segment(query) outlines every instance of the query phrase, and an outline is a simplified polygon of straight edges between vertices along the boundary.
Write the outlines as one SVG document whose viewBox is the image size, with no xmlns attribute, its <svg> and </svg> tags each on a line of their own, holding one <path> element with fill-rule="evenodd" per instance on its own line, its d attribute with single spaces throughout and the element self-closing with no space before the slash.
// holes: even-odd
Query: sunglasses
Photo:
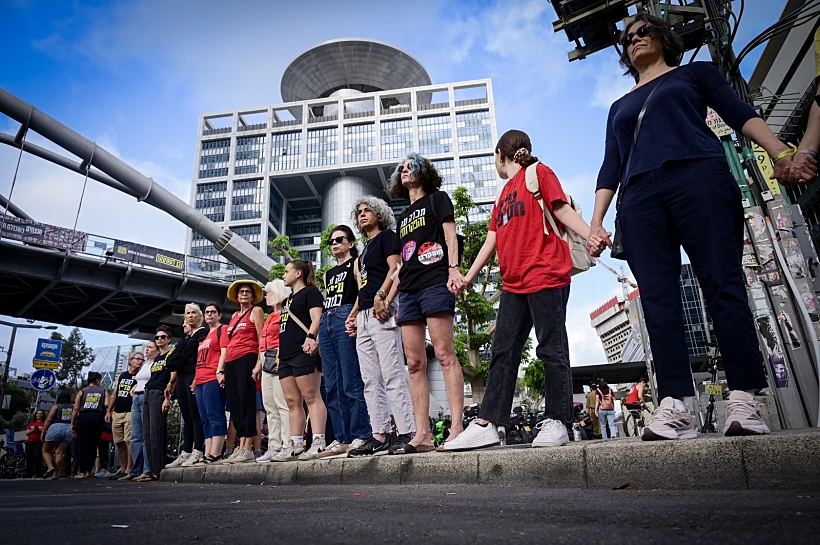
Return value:
<svg viewBox="0 0 820 545">
<path fill-rule="evenodd" d="M 652 33 L 653 28 L 649 24 L 645 24 L 637 29 L 636 31 L 625 34 L 622 40 L 622 44 L 624 48 L 628 47 L 632 43 L 635 36 L 640 38 L 644 38 L 648 36 Z"/>
<path fill-rule="evenodd" d="M 166 335 L 158 335 L 153 339 L 157 340 L 166 339 L 170 339 L 170 336 Z"/>
<path fill-rule="evenodd" d="M 340 236 L 333 238 L 329 239 L 329 244 L 333 245 L 334 244 L 340 244 L 345 241 L 348 240 L 346 236 Z"/>
<path fill-rule="evenodd" d="M 251 290 L 247 289 L 243 289 L 238 291 L 239 294 L 251 294 L 254 292 Z"/>
<path fill-rule="evenodd" d="M 396 169 L 397 173 L 401 174 L 406 171 L 411 173 L 411 169 L 408 167 L 403 166 L 405 165 L 399 165 Z"/>
</svg>

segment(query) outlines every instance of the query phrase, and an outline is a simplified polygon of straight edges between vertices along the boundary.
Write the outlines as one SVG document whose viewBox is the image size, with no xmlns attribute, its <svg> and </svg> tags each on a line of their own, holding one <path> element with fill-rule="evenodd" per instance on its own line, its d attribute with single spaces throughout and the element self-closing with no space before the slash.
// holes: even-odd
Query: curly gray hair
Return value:
<svg viewBox="0 0 820 545">
<path fill-rule="evenodd" d="M 381 230 L 390 229 L 395 230 L 396 224 L 394 213 L 386 201 L 371 195 L 360 197 L 355 203 L 352 212 L 352 217 L 356 224 L 357 229 L 361 234 L 365 234 L 359 225 L 357 218 L 357 213 L 358 209 L 361 204 L 366 204 L 376 216 Z"/>
</svg>

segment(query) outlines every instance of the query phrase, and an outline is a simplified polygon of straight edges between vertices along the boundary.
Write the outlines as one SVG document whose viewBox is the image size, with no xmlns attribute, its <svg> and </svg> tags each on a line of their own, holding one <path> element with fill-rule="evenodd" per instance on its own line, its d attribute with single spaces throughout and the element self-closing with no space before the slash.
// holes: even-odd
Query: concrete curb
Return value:
<svg viewBox="0 0 820 545">
<path fill-rule="evenodd" d="M 351 459 L 347 458 L 314 461 L 260 464 L 252 463 L 189 468 L 165 469 L 161 474 L 162 482 L 287 485 L 365 485 L 472 484 L 572 489 L 610 489 L 628 484 L 644 489 L 713 489 L 717 490 L 762 489 L 816 490 L 820 485 L 820 429 L 775 432 L 768 436 L 740 437 L 702 436 L 695 440 L 645 443 L 635 439 L 608 441 L 574 442 L 559 448 L 502 447 L 462 453 L 436 453 Z"/>
</svg>

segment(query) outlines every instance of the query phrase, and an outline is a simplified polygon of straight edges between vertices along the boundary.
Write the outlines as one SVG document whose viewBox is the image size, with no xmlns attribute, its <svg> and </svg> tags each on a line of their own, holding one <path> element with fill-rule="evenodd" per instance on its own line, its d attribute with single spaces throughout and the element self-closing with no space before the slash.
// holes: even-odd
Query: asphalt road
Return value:
<svg viewBox="0 0 820 545">
<path fill-rule="evenodd" d="M 156 483 L 122 483 L 95 479 L 84 481 L 0 481 L 0 535 L 3 543 L 95 543 L 99 544 L 196 543 L 210 544 L 317 543 L 469 543 L 662 543 L 816 543 L 820 529 L 820 495 L 779 491 L 609 491 L 549 490 L 476 486 L 324 486 L 212 485 Z"/>
</svg>

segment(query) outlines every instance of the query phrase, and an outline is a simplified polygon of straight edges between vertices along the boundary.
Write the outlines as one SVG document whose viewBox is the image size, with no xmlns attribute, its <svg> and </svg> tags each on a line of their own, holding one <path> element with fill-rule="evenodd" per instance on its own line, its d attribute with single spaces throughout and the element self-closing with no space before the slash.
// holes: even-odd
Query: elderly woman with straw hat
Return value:
<svg viewBox="0 0 820 545">
<path fill-rule="evenodd" d="M 263 360 L 259 350 L 264 320 L 263 308 L 257 306 L 264 298 L 263 287 L 253 280 L 237 280 L 230 285 L 227 292 L 228 300 L 239 304 L 240 308 L 232 317 L 226 332 L 228 340 L 224 367 L 217 369 L 217 380 L 224 385 L 231 411 L 230 417 L 240 440 L 239 446 L 230 457 L 221 463 L 227 464 L 251 462 L 255 460 L 253 445 L 254 438 L 257 434 L 256 395 L 255 383 L 260 380 Z"/>
</svg>

